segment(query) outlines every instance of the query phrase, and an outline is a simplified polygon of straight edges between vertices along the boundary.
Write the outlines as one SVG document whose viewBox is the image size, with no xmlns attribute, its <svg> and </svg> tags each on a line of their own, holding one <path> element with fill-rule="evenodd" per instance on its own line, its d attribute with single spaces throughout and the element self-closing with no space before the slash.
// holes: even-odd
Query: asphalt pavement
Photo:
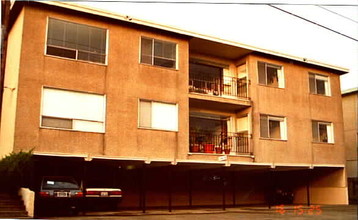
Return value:
<svg viewBox="0 0 358 220">
<path fill-rule="evenodd" d="M 315 220 L 334 220 L 338 219 L 347 220 L 357 220 L 357 205 L 321 205 L 303 206 L 297 205 L 295 206 L 274 206 L 270 209 L 267 207 L 243 207 L 227 208 L 225 211 L 219 208 L 213 209 L 190 209 L 178 210 L 174 209 L 171 213 L 167 210 L 148 210 L 144 213 L 141 211 L 128 211 L 104 212 L 88 212 L 81 216 L 66 216 L 46 217 L 46 219 L 74 219 L 78 220 L 99 219 L 109 219 L 150 220 L 180 220 L 184 219 L 199 220 L 218 219 L 222 220 L 251 219 L 261 219 L 265 220 L 274 219 L 291 219 L 304 220 L 308 219 Z"/>
</svg>

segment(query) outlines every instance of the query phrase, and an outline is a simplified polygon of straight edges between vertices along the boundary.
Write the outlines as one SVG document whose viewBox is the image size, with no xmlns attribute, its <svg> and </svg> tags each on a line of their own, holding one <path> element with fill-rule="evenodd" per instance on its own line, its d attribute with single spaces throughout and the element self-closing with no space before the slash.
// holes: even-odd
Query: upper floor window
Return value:
<svg viewBox="0 0 358 220">
<path fill-rule="evenodd" d="M 260 115 L 260 137 L 281 140 L 287 140 L 287 132 L 286 119 L 285 117 L 266 115 Z"/>
<path fill-rule="evenodd" d="M 177 47 L 175 43 L 163 41 L 155 39 L 148 38 L 142 37 L 141 40 L 141 58 L 140 62 L 152 65 L 165 67 L 170 68 L 176 68 L 176 47 Z"/>
<path fill-rule="evenodd" d="M 312 121 L 312 131 L 313 141 L 315 142 L 330 143 L 334 143 L 334 139 L 333 126 L 331 122 L 316 121 Z"/>
<path fill-rule="evenodd" d="M 263 62 L 258 62 L 258 74 L 259 84 L 275 87 L 282 88 L 284 88 L 284 79 L 283 68 L 280 66 Z"/>
<path fill-rule="evenodd" d="M 41 127 L 54 128 L 70 130 L 94 132 L 105 132 L 105 112 L 106 100 L 104 95 L 92 94 L 49 88 L 44 88 L 43 93 L 41 110 L 42 114 L 41 121 Z"/>
<path fill-rule="evenodd" d="M 139 128 L 146 128 L 163 130 L 174 131 L 178 131 L 178 109 L 177 104 L 164 103 L 160 102 L 151 101 L 143 100 L 139 100 Z"/>
<path fill-rule="evenodd" d="M 106 62 L 106 30 L 99 28 L 86 25 L 69 22 L 51 18 L 49 18 L 48 25 L 47 43 L 46 52 L 47 55 L 51 55 L 73 59 L 105 64 Z"/>
<path fill-rule="evenodd" d="M 315 94 L 330 96 L 330 89 L 329 80 L 328 76 L 321 75 L 319 74 L 309 73 L 309 83 L 310 93 Z"/>
</svg>

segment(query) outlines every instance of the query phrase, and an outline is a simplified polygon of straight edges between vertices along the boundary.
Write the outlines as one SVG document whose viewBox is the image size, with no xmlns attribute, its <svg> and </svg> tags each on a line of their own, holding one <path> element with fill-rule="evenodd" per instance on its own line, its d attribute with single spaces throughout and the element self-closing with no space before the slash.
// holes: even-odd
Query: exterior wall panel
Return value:
<svg viewBox="0 0 358 220">
<path fill-rule="evenodd" d="M 10 32 L 9 31 L 7 54 L 7 58 L 5 70 L 4 85 L 3 98 L 1 120 L 0 150 L 0 158 L 12 152 L 14 148 L 15 136 L 16 128 L 15 124 L 17 111 L 18 102 L 19 78 L 20 66 L 22 54 L 23 42 L 24 9 L 22 10 L 18 16 Z"/>
<path fill-rule="evenodd" d="M 254 135 L 255 157 L 258 162 L 310 164 L 343 164 L 344 158 L 343 138 L 342 127 L 342 110 L 340 106 L 341 97 L 340 99 L 339 77 L 334 74 L 325 72 L 321 74 L 329 75 L 332 96 L 328 96 L 314 95 L 309 93 L 308 72 L 315 72 L 321 73 L 322 71 L 291 63 L 258 56 L 250 56 L 251 98 L 254 104 Z M 286 117 L 287 121 L 287 128 L 288 136 L 287 141 L 275 140 L 266 140 L 260 137 L 259 125 L 259 114 L 267 114 Z M 285 80 L 285 88 L 275 88 L 268 86 L 258 85 L 257 64 L 258 60 L 282 66 L 284 70 Z M 332 122 L 334 126 L 334 144 L 316 144 L 312 142 L 312 131 L 311 126 L 312 120 L 319 120 Z"/>
<path fill-rule="evenodd" d="M 24 38 L 33 40 L 31 44 L 26 44 L 23 48 L 24 58 L 21 65 L 26 67 L 20 73 L 19 105 L 29 107 L 18 109 L 17 116 L 18 122 L 16 126 L 15 149 L 34 149 L 39 152 L 76 153 L 85 153 L 118 157 L 164 158 L 168 160 L 173 160 L 177 145 L 186 150 L 187 130 L 186 116 L 188 112 L 187 87 L 188 77 L 187 69 L 188 51 L 187 43 L 183 38 L 166 34 L 157 34 L 152 31 L 140 27 L 136 29 L 127 25 L 121 25 L 111 22 L 106 23 L 69 13 L 65 15 L 59 11 L 49 11 L 33 7 L 26 7 L 24 31 Z M 43 86 L 90 93 L 105 94 L 107 97 L 106 134 L 100 134 L 84 132 L 64 131 L 53 129 L 39 128 L 41 108 L 41 94 Z M 108 29 L 109 34 L 108 41 L 108 66 L 44 55 L 46 36 L 47 17 L 56 18 Z M 138 129 L 138 102 L 140 98 L 171 103 L 177 103 L 179 107 L 179 132 L 151 131 L 143 129 Z M 178 44 L 178 70 L 157 67 L 139 63 L 139 48 L 141 36 L 145 36 L 167 40 Z M 159 138 L 150 138 L 154 135 Z M 29 123 L 23 123 L 25 119 Z M 34 32 L 35 29 L 42 30 Z"/>
<path fill-rule="evenodd" d="M 227 50 L 216 54 L 210 49 L 204 48 L 200 54 L 200 42 L 194 46 L 195 53 L 189 55 L 189 36 L 174 33 L 117 20 L 86 14 L 36 3 L 24 6 L 12 30 L 9 48 L 8 77 L 4 80 L 16 89 L 12 92 L 5 90 L 3 116 L 1 128 L 1 155 L 13 151 L 34 149 L 36 153 L 71 157 L 81 156 L 96 160 L 107 159 L 107 163 L 113 163 L 113 170 L 126 169 L 121 171 L 129 181 L 124 184 L 127 196 L 122 206 L 137 206 L 139 197 L 140 184 L 147 184 L 148 206 L 166 206 L 168 179 L 162 172 L 170 172 L 171 163 L 179 176 L 174 177 L 173 192 L 174 204 L 181 206 L 187 205 L 187 181 L 191 172 L 197 171 L 198 176 L 194 177 L 193 194 L 193 205 L 220 205 L 222 201 L 223 178 L 230 172 L 234 176 L 228 177 L 230 190 L 237 184 L 236 192 L 237 204 L 261 204 L 265 203 L 272 172 L 276 174 L 278 184 L 287 184 L 297 193 L 296 202 L 301 203 L 305 201 L 305 172 L 313 170 L 311 183 L 313 203 L 346 203 L 346 185 L 344 168 L 335 168 L 344 166 L 343 123 L 341 101 L 338 75 L 324 70 L 286 59 L 254 53 L 249 54 L 245 49 L 235 49 L 219 42 L 212 43 Z M 46 87 L 106 95 L 106 108 L 105 133 L 85 132 L 58 129 L 40 128 L 42 90 Z M 108 56 L 106 65 L 73 60 L 45 55 L 47 19 L 50 17 L 106 29 L 108 29 Z M 189 153 L 189 123 L 190 111 L 229 117 L 233 119 L 228 130 L 237 131 L 237 118 L 246 117 L 252 122 L 247 123 L 248 133 L 252 135 L 250 145 L 254 150 L 252 155 L 229 155 L 223 159 L 218 158 L 224 154 Z M 239 74 L 238 65 L 245 63 L 249 81 L 249 99 L 233 99 L 206 94 L 189 95 L 189 59 L 195 59 L 218 65 L 223 65 L 234 78 Z M 178 105 L 178 131 L 168 131 L 138 128 L 138 106 L 141 99 L 174 104 Z M 172 69 L 144 64 L 140 64 L 140 37 L 152 38 L 177 44 L 177 68 Z M 287 140 L 274 140 L 260 137 L 260 114 L 286 117 Z M 283 67 L 285 81 L 285 88 L 275 88 L 258 84 L 258 60 Z M 334 130 L 334 143 L 314 143 L 312 137 L 312 120 L 332 122 Z M 314 95 L 309 92 L 309 72 L 329 76 L 331 96 Z M 147 165 L 147 180 L 142 182 L 140 174 Z M 55 166 L 66 171 L 60 158 Z M 293 178 L 297 169 L 304 179 Z M 227 203 L 233 202 L 229 192 L 227 192 Z M 330 167 L 327 171 L 317 167 Z M 87 163 L 81 160 L 73 164 Z M 335 197 L 327 197 L 333 193 L 337 193 Z M 159 165 L 155 161 L 167 162 Z M 241 56 L 233 58 L 236 52 Z M 132 176 L 135 181 L 137 185 L 133 185 Z M 78 165 L 77 170 L 84 168 Z"/>
</svg>

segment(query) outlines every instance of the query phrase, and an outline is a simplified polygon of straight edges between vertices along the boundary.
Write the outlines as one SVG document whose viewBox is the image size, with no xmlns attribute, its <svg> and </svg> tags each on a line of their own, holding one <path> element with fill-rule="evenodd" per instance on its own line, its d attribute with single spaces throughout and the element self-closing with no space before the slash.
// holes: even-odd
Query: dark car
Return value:
<svg viewBox="0 0 358 220">
<path fill-rule="evenodd" d="M 57 212 L 61 209 L 65 209 L 69 210 L 73 213 L 77 213 L 80 210 L 83 197 L 83 193 L 81 188 L 77 181 L 73 178 L 68 176 L 44 176 L 41 183 L 40 189 L 38 193 L 38 200 L 39 210 L 41 210 L 41 213 L 50 211 Z"/>
<path fill-rule="evenodd" d="M 293 202 L 294 197 L 294 193 L 290 190 L 285 188 L 276 188 L 273 195 L 273 204 L 277 205 L 282 204 L 292 204 Z"/>
</svg>

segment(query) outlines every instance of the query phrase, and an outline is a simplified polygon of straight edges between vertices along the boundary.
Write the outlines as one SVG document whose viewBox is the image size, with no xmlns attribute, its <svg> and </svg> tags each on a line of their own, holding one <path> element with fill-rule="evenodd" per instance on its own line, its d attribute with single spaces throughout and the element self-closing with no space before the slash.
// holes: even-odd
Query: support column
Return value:
<svg viewBox="0 0 358 220">
<path fill-rule="evenodd" d="M 310 177 L 311 179 L 310 171 L 312 170 L 308 170 L 306 176 L 306 190 L 307 202 L 307 206 L 310 206 L 311 202 L 310 201 Z"/>
<path fill-rule="evenodd" d="M 172 212 L 172 167 L 173 166 L 169 165 L 168 170 L 168 211 L 171 212 Z"/>
<path fill-rule="evenodd" d="M 140 208 L 141 208 L 143 213 L 147 212 L 146 211 L 146 179 L 145 177 L 146 173 L 146 165 L 145 162 L 142 166 L 142 168 L 140 176 Z"/>
<path fill-rule="evenodd" d="M 268 208 L 271 209 L 273 197 L 274 184 L 273 183 L 273 174 L 271 170 L 269 170 L 268 177 L 268 185 L 269 183 L 268 190 L 270 192 L 266 193 L 268 194 Z"/>
<path fill-rule="evenodd" d="M 188 191 L 189 201 L 189 207 L 192 208 L 192 172 L 193 171 L 189 170 L 188 175 L 188 189 L 189 193 Z"/>
<path fill-rule="evenodd" d="M 232 198 L 234 208 L 236 205 L 236 178 L 235 171 L 232 171 L 231 175 L 232 179 L 232 184 L 233 196 Z"/>
<path fill-rule="evenodd" d="M 226 210 L 226 177 L 225 173 L 226 175 L 226 170 L 224 166 L 222 169 L 222 209 L 225 210 Z"/>
<path fill-rule="evenodd" d="M 90 162 L 88 161 L 84 161 L 82 162 L 83 164 L 82 170 L 81 185 L 82 189 L 86 189 L 87 187 L 87 178 L 88 166 Z M 88 209 L 89 203 L 86 197 L 84 197 L 83 199 L 84 203 L 83 201 L 83 207 L 81 209 L 84 214 Z"/>
</svg>

